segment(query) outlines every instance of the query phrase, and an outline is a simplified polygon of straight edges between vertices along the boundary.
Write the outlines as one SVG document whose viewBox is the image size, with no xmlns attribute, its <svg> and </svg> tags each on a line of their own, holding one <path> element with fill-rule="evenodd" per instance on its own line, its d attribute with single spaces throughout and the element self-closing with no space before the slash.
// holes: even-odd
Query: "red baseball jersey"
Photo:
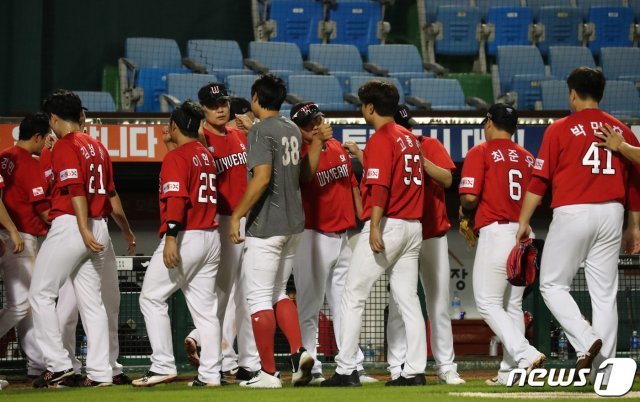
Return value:
<svg viewBox="0 0 640 402">
<path fill-rule="evenodd" d="M 459 188 L 459 193 L 477 195 L 480 199 L 475 216 L 475 231 L 494 222 L 518 222 L 520 212 L 526 189 L 531 177 L 531 171 L 535 162 L 533 156 L 525 149 L 509 139 L 495 139 L 478 145 L 469 150 L 464 161 Z"/>
<path fill-rule="evenodd" d="M 222 215 L 231 215 L 233 211 L 239 203 L 247 187 L 247 158 L 246 149 L 247 139 L 246 135 L 242 130 L 230 127 L 226 127 L 227 132 L 225 136 L 221 136 L 209 131 L 205 128 L 204 133 L 208 148 L 213 157 L 216 168 L 217 174 L 218 213 Z"/>
<path fill-rule="evenodd" d="M 388 188 L 389 197 L 385 210 L 385 216 L 400 219 L 421 219 L 424 195 L 423 188 L 423 174 L 418 141 L 414 134 L 393 122 L 389 122 L 381 127 L 371 137 L 367 143 L 363 155 L 363 177 L 361 181 L 361 188 L 363 204 L 363 220 L 370 220 L 373 204 L 371 197 L 371 185 L 381 185 Z"/>
<path fill-rule="evenodd" d="M 355 216 L 356 214 L 353 199 L 353 188 L 359 185 L 352 170 L 351 161 L 340 143 L 334 139 L 327 141 L 321 155 L 317 171 L 312 180 L 306 183 L 301 183 L 301 192 L 305 216 L 305 228 L 325 232 L 340 232 L 356 226 Z M 306 155 L 308 151 L 308 145 L 302 147 L 302 154 Z"/>
<path fill-rule="evenodd" d="M 218 226 L 216 219 L 217 207 L 216 170 L 212 155 L 199 141 L 193 141 L 178 147 L 168 153 L 163 160 L 160 175 L 159 199 L 161 224 L 159 234 L 161 238 L 167 230 L 167 198 L 176 197 L 185 199 L 185 215 L 182 221 L 182 230 L 203 230 L 212 229 Z"/>
<path fill-rule="evenodd" d="M 429 239 L 435 237 L 443 236 L 450 229 L 451 225 L 447 215 L 445 195 L 444 188 L 426 174 L 424 176 L 424 200 L 422 226 L 423 232 L 423 240 Z M 432 162 L 439 167 L 455 172 L 455 165 L 442 143 L 436 139 L 428 137 L 421 137 L 421 148 L 424 157 Z"/>
<path fill-rule="evenodd" d="M 53 188 L 54 178 L 52 164 L 52 151 L 46 147 L 42 149 L 40 156 L 40 165 L 45 177 L 45 180 L 47 184 L 46 195 L 50 198 Z"/>
<path fill-rule="evenodd" d="M 615 201 L 625 204 L 626 191 L 637 191 L 638 166 L 633 164 L 619 154 L 596 146 L 600 141 L 595 135 L 606 122 L 617 132 L 623 135 L 625 140 L 631 145 L 638 146 L 638 141 L 629 128 L 612 116 L 598 109 L 585 109 L 555 122 L 547 128 L 534 167 L 533 174 L 549 181 L 552 188 L 552 208 L 566 205 L 596 203 Z M 630 177 L 634 178 L 633 186 L 628 186 Z"/>
<path fill-rule="evenodd" d="M 46 234 L 49 227 L 43 222 L 35 208 L 36 204 L 47 200 L 46 195 L 47 185 L 39 161 L 23 148 L 17 146 L 13 146 L 0 153 L 0 173 L 5 179 L 5 187 L 2 198 L 7 210 L 19 232 L 40 236 Z"/>
<path fill-rule="evenodd" d="M 72 132 L 57 141 L 52 151 L 52 165 L 54 176 L 54 182 L 52 194 L 52 205 L 49 215 L 51 221 L 62 214 L 75 215 L 71 200 L 72 196 L 69 192 L 68 185 L 83 185 L 88 205 L 88 217 L 93 218 L 107 217 L 112 211 L 109 194 L 116 189 L 113 180 L 111 159 L 105 147 L 97 140 L 82 132 Z"/>
</svg>

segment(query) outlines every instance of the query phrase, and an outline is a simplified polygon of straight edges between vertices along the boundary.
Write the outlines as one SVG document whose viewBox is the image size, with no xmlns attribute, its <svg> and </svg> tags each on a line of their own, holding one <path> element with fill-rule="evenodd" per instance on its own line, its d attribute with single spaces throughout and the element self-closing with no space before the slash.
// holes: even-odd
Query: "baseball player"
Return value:
<svg viewBox="0 0 640 402">
<path fill-rule="evenodd" d="M 251 110 L 260 120 L 248 132 L 247 167 L 251 176 L 245 193 L 232 213 L 230 235 L 234 243 L 246 242 L 242 266 L 244 290 L 251 315 L 253 331 L 261 362 L 262 368 L 251 380 L 239 383 L 242 387 L 263 388 L 280 388 L 282 384 L 276 373 L 274 353 L 274 338 L 276 322 L 289 341 L 294 385 L 305 385 L 311 381 L 311 370 L 315 361 L 303 347 L 296 306 L 285 294 L 286 284 L 292 271 L 293 258 L 304 227 L 304 218 L 299 186 L 302 142 L 300 131 L 292 121 L 279 115 L 279 110 L 286 97 L 286 88 L 283 80 L 272 75 L 265 75 L 256 80 L 252 86 Z M 241 220 L 248 212 L 245 241 L 240 234 Z"/>
<path fill-rule="evenodd" d="M 638 252 L 637 240 L 640 236 L 640 205 L 638 197 L 640 177 L 637 166 L 610 150 L 598 147 L 601 127 L 607 124 L 629 144 L 635 146 L 639 145 L 635 136 L 623 123 L 598 108 L 605 88 L 605 77 L 601 71 L 585 67 L 574 69 L 567 79 L 569 91 L 569 104 L 573 114 L 555 122 L 547 128 L 524 200 L 516 236 L 518 240 L 528 235 L 531 216 L 548 188 L 551 186 L 553 215 L 541 262 L 540 287 L 545 303 L 565 331 L 578 356 L 576 369 L 596 367 L 606 358 L 615 357 L 618 322 L 616 301 L 618 286 L 618 258 L 622 237 L 624 206 L 629 205 L 628 227 L 625 232 L 625 250 Z M 577 305 L 569 292 L 572 281 L 582 262 L 592 304 L 592 326 L 583 318 Z"/>
<path fill-rule="evenodd" d="M 509 372 L 515 368 L 525 368 L 529 371 L 542 365 L 546 357 L 529 343 L 524 335 L 524 323 L 522 307 L 522 300 L 525 288 L 510 285 L 506 279 L 506 263 L 509 253 L 516 243 L 514 237 L 518 227 L 516 221 L 523 201 L 523 190 L 529 182 L 534 161 L 531 154 L 512 140 L 512 135 L 516 132 L 518 115 L 514 107 L 499 103 L 491 106 L 483 122 L 486 142 L 471 148 L 465 158 L 459 188 L 462 215 L 470 217 L 476 209 L 474 231 L 480 233 L 473 269 L 473 289 L 478 312 L 501 341 L 504 349 L 504 354 L 497 377 L 486 381 L 490 385 L 506 384 Z"/>
<path fill-rule="evenodd" d="M 385 271 L 390 270 L 390 286 L 402 315 L 406 330 L 407 353 L 401 375 L 396 379 L 390 381 L 385 385 L 425 385 L 426 347 L 425 326 L 417 294 L 418 264 L 421 236 L 421 223 L 423 199 L 422 168 L 419 145 L 413 134 L 395 123 L 393 117 L 398 107 L 399 94 L 394 86 L 385 82 L 374 80 L 363 85 L 357 93 L 362 103 L 361 111 L 367 123 L 373 125 L 376 131 L 367 142 L 363 157 L 364 172 L 361 184 L 364 227 L 353 252 L 341 304 L 341 347 L 336 358 L 337 368 L 333 377 L 323 382 L 321 386 L 360 386 L 356 359 L 363 312 L 366 300 L 372 286 Z"/>
<path fill-rule="evenodd" d="M 43 353 L 37 344 L 28 299 L 28 291 L 34 267 L 38 245 L 38 237 L 45 235 L 49 228 L 47 218 L 50 205 L 45 195 L 47 185 L 37 159 L 32 155 L 39 155 L 45 143 L 49 130 L 48 116 L 44 113 L 29 114 L 20 123 L 18 143 L 0 153 L 0 173 L 4 179 L 2 194 L 2 200 L 6 210 L 0 208 L 3 217 L 0 238 L 3 244 L 10 246 L 10 250 L 5 250 L 0 257 L 0 269 L 4 278 L 6 303 L 0 313 L 0 337 L 5 335 L 10 329 L 17 325 L 18 335 L 21 347 L 27 357 L 27 376 L 36 377 L 45 369 Z M 15 245 L 25 244 L 22 252 L 14 253 Z"/>
<path fill-rule="evenodd" d="M 220 346 L 221 327 L 217 314 L 217 297 L 214 291 L 220 256 L 220 241 L 215 218 L 217 209 L 217 195 L 216 166 L 210 153 L 197 139 L 205 113 L 199 104 L 188 100 L 172 111 L 168 128 L 169 134 L 177 147 L 166 155 L 163 161 L 160 174 L 160 202 L 161 224 L 159 231 L 161 241 L 153 255 L 145 275 L 140 297 L 140 304 L 152 349 L 150 370 L 142 377 L 131 382 L 135 387 L 147 387 L 162 383 L 174 381 L 177 376 L 167 304 L 168 298 L 179 289 L 183 292 L 195 325 L 199 329 L 202 342 L 202 351 L 198 374 L 188 386 L 220 386 L 221 359 Z"/>
<path fill-rule="evenodd" d="M 457 366 L 454 362 L 453 336 L 449 311 L 449 287 L 450 271 L 448 255 L 448 244 L 446 234 L 451 226 L 447 215 L 444 189 L 450 187 L 452 182 L 452 173 L 456 168 L 444 146 L 436 139 L 423 136 L 418 137 L 424 159 L 424 199 L 422 229 L 422 243 L 420 251 L 420 278 L 424 290 L 427 311 L 430 322 L 430 336 L 433 354 L 436 362 L 436 369 L 439 383 L 453 385 L 464 384 L 457 371 Z M 388 351 L 387 358 L 392 379 L 397 378 L 401 372 L 401 364 L 405 361 L 406 350 L 403 321 L 392 294 L 390 294 L 387 334 Z M 406 105 L 401 105 L 394 116 L 396 123 L 410 130 L 416 123 Z"/>
<path fill-rule="evenodd" d="M 219 233 L 228 234 L 231 215 L 246 190 L 247 177 L 246 134 L 242 130 L 229 126 L 230 101 L 225 86 L 220 83 L 211 83 L 199 89 L 199 100 L 205 112 L 203 131 L 204 139 L 213 158 L 217 171 L 217 191 L 218 199 L 216 220 L 219 224 Z M 225 376 L 235 374 L 236 381 L 250 380 L 260 370 L 260 362 L 253 335 L 250 318 L 242 288 L 239 284 L 242 254 L 242 245 L 233 243 L 229 237 L 225 235 L 221 237 L 220 264 L 216 281 L 216 293 L 218 297 L 218 317 L 222 325 L 222 369 Z M 190 363 L 198 363 L 197 346 L 200 342 L 200 332 L 196 329 L 185 338 L 185 345 Z M 233 345 L 238 332 L 238 355 L 234 352 Z M 241 231 L 244 232 L 245 219 L 241 219 Z"/>
<path fill-rule="evenodd" d="M 47 368 L 34 383 L 36 387 L 52 385 L 74 374 L 69 356 L 63 345 L 55 305 L 60 288 L 68 278 L 72 279 L 84 328 L 88 339 L 85 386 L 104 386 L 112 384 L 112 370 L 109 364 L 108 320 L 101 294 L 101 275 L 105 262 L 105 245 L 109 238 L 105 217 L 111 213 L 110 195 L 114 190 L 111 161 L 108 152 L 101 143 L 81 132 L 80 123 L 82 108 L 80 98 L 69 90 L 59 90 L 48 96 L 43 103 L 43 109 L 49 116 L 50 127 L 59 139 L 52 153 L 52 168 L 55 179 L 49 216 L 51 228 L 38 254 L 29 292 L 37 341 L 44 355 Z"/>
</svg>

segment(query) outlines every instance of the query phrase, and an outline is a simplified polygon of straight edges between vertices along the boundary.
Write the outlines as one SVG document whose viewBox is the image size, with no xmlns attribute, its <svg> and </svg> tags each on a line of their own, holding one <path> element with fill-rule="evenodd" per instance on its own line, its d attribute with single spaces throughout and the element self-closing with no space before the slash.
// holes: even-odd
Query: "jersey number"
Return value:
<svg viewBox="0 0 640 402">
<path fill-rule="evenodd" d="M 283 166 L 288 166 L 289 164 L 298 165 L 300 158 L 299 145 L 297 137 L 292 136 L 291 138 L 283 137 L 282 140 L 283 151 L 282 162 Z"/>
<path fill-rule="evenodd" d="M 89 194 L 93 194 L 97 193 L 102 195 L 107 193 L 104 185 L 103 174 L 103 165 L 101 164 L 94 165 L 92 162 L 89 167 L 91 175 L 89 180 L 88 189 Z M 99 177 L 97 189 L 96 187 L 96 173 Z"/>
<path fill-rule="evenodd" d="M 409 174 L 403 178 L 405 185 L 410 185 L 412 181 L 418 186 L 422 185 L 422 181 L 420 171 L 421 173 L 420 166 L 420 155 L 416 155 L 404 154 L 404 161 L 405 163 L 404 170 Z M 418 173 L 415 177 L 413 173 L 415 165 L 417 165 L 417 171 Z"/>
<path fill-rule="evenodd" d="M 521 200 L 522 194 L 522 188 L 519 180 L 521 180 L 523 176 L 520 170 L 515 169 L 511 169 L 508 173 L 509 177 L 509 193 L 512 200 L 517 201 Z"/>
<path fill-rule="evenodd" d="M 214 173 L 210 173 L 202 172 L 199 178 L 201 183 L 199 188 L 198 195 L 198 202 L 203 203 L 209 203 L 215 204 L 217 203 L 216 186 L 216 176 Z"/>
<path fill-rule="evenodd" d="M 595 142 L 593 142 L 587 151 L 582 160 L 582 166 L 591 166 L 591 173 L 593 174 L 614 175 L 616 172 L 614 168 L 612 168 L 612 152 L 608 149 L 603 149 L 606 156 L 606 160 L 605 167 L 601 169 L 600 154 L 598 146 L 597 148 Z"/>
</svg>

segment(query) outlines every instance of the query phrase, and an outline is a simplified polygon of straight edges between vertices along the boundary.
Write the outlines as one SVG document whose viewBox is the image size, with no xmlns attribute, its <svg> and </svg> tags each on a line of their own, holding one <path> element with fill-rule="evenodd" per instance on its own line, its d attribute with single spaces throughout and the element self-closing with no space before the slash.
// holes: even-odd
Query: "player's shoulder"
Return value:
<svg viewBox="0 0 640 402">
<path fill-rule="evenodd" d="M 467 153 L 467 157 L 472 156 L 484 155 L 489 147 L 491 146 L 488 141 L 486 141 L 472 147 Z"/>
<path fill-rule="evenodd" d="M 227 126 L 226 128 L 227 132 L 227 135 L 246 141 L 246 133 L 242 130 L 236 127 Z"/>
</svg>

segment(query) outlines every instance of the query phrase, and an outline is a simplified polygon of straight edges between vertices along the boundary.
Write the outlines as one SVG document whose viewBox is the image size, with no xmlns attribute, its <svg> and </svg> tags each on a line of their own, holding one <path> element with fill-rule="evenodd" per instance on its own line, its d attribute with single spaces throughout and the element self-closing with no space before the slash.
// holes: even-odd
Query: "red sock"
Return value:
<svg viewBox="0 0 640 402">
<path fill-rule="evenodd" d="M 290 345 L 291 354 L 296 353 L 302 346 L 301 334 L 297 309 L 292 300 L 287 298 L 280 301 L 274 306 L 276 318 L 278 325 L 286 337 Z"/>
<path fill-rule="evenodd" d="M 263 310 L 251 315 L 252 326 L 257 347 L 263 370 L 268 373 L 271 374 L 275 373 L 274 340 L 276 325 L 275 318 L 273 310 Z"/>
</svg>

